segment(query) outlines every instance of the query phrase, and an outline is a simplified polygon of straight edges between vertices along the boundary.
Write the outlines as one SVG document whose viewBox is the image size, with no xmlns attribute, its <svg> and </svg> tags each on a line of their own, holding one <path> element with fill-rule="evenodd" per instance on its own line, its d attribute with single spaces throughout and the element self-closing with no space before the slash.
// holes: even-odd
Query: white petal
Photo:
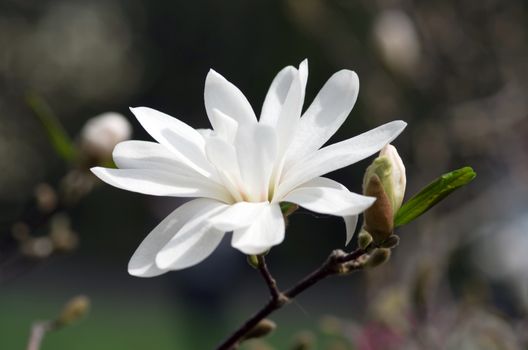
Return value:
<svg viewBox="0 0 528 350">
<path fill-rule="evenodd" d="M 319 177 L 308 182 L 295 189 L 283 198 L 283 201 L 292 202 L 312 211 L 324 214 L 329 214 L 341 216 L 346 216 L 359 214 L 369 207 L 374 203 L 375 198 L 361 195 L 351 192 L 347 188 L 335 181 L 325 178 Z"/>
<path fill-rule="evenodd" d="M 217 229 L 225 231 L 230 231 L 249 226 L 254 222 L 255 218 L 261 214 L 262 210 L 266 210 L 269 206 L 269 202 L 237 202 L 224 211 L 211 218 L 209 221 Z"/>
<path fill-rule="evenodd" d="M 294 190 L 283 199 L 283 200 L 295 203 L 312 211 L 320 213 L 334 215 L 343 217 L 346 227 L 346 244 L 348 244 L 352 238 L 357 224 L 358 214 L 362 212 L 373 204 L 375 198 L 359 195 L 351 192 L 343 185 L 335 181 L 326 178 L 318 177 L 304 184 L 300 187 Z"/>
<path fill-rule="evenodd" d="M 214 129 L 217 130 L 219 122 L 215 119 L 215 115 L 212 109 L 216 109 L 235 120 L 238 124 L 252 123 L 256 123 L 256 117 L 252 108 L 248 101 L 241 91 L 234 85 L 228 81 L 222 76 L 213 70 L 210 70 L 206 78 L 204 94 L 204 100 L 207 114 Z"/>
<path fill-rule="evenodd" d="M 180 206 L 170 214 L 159 224 L 154 228 L 138 247 L 130 260 L 128 266 L 128 270 L 131 275 L 142 277 L 153 277 L 165 273 L 167 269 L 160 269 L 155 263 L 155 259 L 157 254 L 169 241 L 192 217 L 197 215 L 205 209 L 217 202 L 212 200 L 200 198 L 188 202 Z"/>
<path fill-rule="evenodd" d="M 130 140 L 117 144 L 113 151 L 113 159 L 116 165 L 121 169 L 148 169 L 163 170 L 175 173 L 175 174 L 193 176 L 203 176 L 190 167 L 184 162 L 177 158 L 178 156 L 171 152 L 164 146 L 158 143 L 145 141 Z"/>
<path fill-rule="evenodd" d="M 213 136 L 214 135 L 214 131 L 212 129 L 206 128 L 197 128 L 199 129 L 195 129 L 204 139 L 204 140 L 208 138 Z"/>
<path fill-rule="evenodd" d="M 278 73 L 272 82 L 265 98 L 262 108 L 262 110 L 259 122 L 268 125 L 275 126 L 291 86 L 293 80 L 298 73 L 296 69 L 292 66 L 287 66 Z"/>
<path fill-rule="evenodd" d="M 188 125 L 168 115 L 150 108 L 144 107 L 131 108 L 131 110 L 144 128 L 153 138 L 173 152 L 182 161 L 205 175 L 210 174 L 211 168 L 205 157 L 204 150 L 205 142 L 203 137 L 199 132 Z"/>
<path fill-rule="evenodd" d="M 280 71 L 272 83 L 264 102 L 261 116 L 260 123 L 271 126 L 275 128 L 278 136 L 279 156 L 288 147 L 297 128 L 304 100 L 305 89 L 307 78 L 307 59 L 300 64 L 299 70 L 289 66 Z"/>
<path fill-rule="evenodd" d="M 274 129 L 268 126 L 260 124 L 254 124 L 242 130 L 239 129 L 235 141 L 235 145 L 240 172 L 242 180 L 246 187 L 248 200 L 253 201 L 266 201 L 268 198 L 268 193 L 270 177 L 277 154 L 277 138 Z"/>
<path fill-rule="evenodd" d="M 304 100 L 304 94 L 307 83 L 308 75 L 308 59 L 305 59 L 300 63 L 299 68 L 299 75 L 300 77 L 303 94 L 303 102 Z"/>
<path fill-rule="evenodd" d="M 352 138 L 323 148 L 306 156 L 305 158 L 297 162 L 286 172 L 277 192 L 275 193 L 276 198 L 280 198 L 296 187 L 314 178 L 347 166 L 365 158 L 377 152 L 384 146 L 394 140 L 403 130 L 407 124 L 402 121 L 393 121 Z"/>
<path fill-rule="evenodd" d="M 217 169 L 221 169 L 232 174 L 235 174 L 239 172 L 239 167 L 236 152 L 235 146 L 231 145 L 226 141 L 218 137 L 212 137 L 207 140 L 206 147 L 206 155 L 208 159 Z"/>
<path fill-rule="evenodd" d="M 273 246 L 282 242 L 284 238 L 285 228 L 284 220 L 279 205 L 275 203 L 267 206 L 261 211 L 260 215 L 256 216 L 252 225 L 244 228 L 233 231 L 232 246 L 237 249 L 246 254 L 253 255 L 263 253 L 268 250 Z"/>
<path fill-rule="evenodd" d="M 217 136 L 221 137 L 221 138 L 230 143 L 233 143 L 234 138 L 235 138 L 238 127 L 238 123 L 234 119 L 223 113 L 219 110 L 213 107 L 212 113 L 217 125 L 215 131 Z"/>
<path fill-rule="evenodd" d="M 202 261 L 213 252 L 220 242 L 225 232 L 213 228 L 207 220 L 210 216 L 224 209 L 228 205 L 213 201 L 207 201 L 200 206 L 195 212 L 170 240 L 162 247 L 156 255 L 155 260 L 156 265 L 159 269 L 180 270 L 195 265 Z"/>
<path fill-rule="evenodd" d="M 358 219 L 358 215 L 353 215 L 351 216 L 344 216 L 343 218 L 345 222 L 346 230 L 346 240 L 345 245 L 348 245 L 353 237 L 354 234 L 357 226 Z"/>
<path fill-rule="evenodd" d="M 300 119 L 304 96 L 304 89 L 301 82 L 301 78 L 298 71 L 292 82 L 288 93 L 283 105 L 276 124 L 276 131 L 278 139 L 278 145 L 280 154 L 282 155 L 291 142 L 292 136 L 296 132 Z"/>
<path fill-rule="evenodd" d="M 242 181 L 235 147 L 226 141 L 218 137 L 213 137 L 208 139 L 206 145 L 206 153 L 208 160 L 217 168 L 217 173 L 225 187 L 231 194 L 236 201 L 242 201 L 241 193 L 245 191 L 245 187 Z"/>
<path fill-rule="evenodd" d="M 341 70 L 333 75 L 325 84 L 316 97 L 313 102 L 303 115 L 297 128 L 297 130 L 289 147 L 289 155 L 287 156 L 286 167 L 293 161 L 313 152 L 320 148 L 323 144 L 327 142 L 343 123 L 352 109 L 357 99 L 359 88 L 359 80 L 355 72 L 348 70 Z"/>
<path fill-rule="evenodd" d="M 90 169 L 94 174 L 103 181 L 115 187 L 126 190 L 146 194 L 160 196 L 195 197 L 206 197 L 228 202 L 232 200 L 230 195 L 219 185 L 203 177 L 192 177 L 179 175 L 163 170 L 141 169 L 111 169 L 99 167 Z"/>
</svg>

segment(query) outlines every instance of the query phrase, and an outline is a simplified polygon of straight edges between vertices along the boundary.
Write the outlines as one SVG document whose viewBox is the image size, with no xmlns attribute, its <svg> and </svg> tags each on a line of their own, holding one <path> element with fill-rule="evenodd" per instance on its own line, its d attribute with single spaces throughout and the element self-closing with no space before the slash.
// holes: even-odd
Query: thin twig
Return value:
<svg viewBox="0 0 528 350">
<path fill-rule="evenodd" d="M 348 254 L 340 250 L 333 251 L 322 265 L 297 283 L 292 287 L 284 292 L 280 292 L 274 279 L 267 268 L 263 257 L 259 257 L 259 270 L 268 284 L 272 298 L 256 313 L 245 322 L 220 345 L 216 350 L 232 350 L 236 348 L 247 333 L 255 327 L 261 321 L 274 311 L 281 308 L 295 297 L 323 279 L 333 275 L 350 273 L 362 267 L 359 261 L 368 253 L 362 249 L 358 249 Z"/>
<path fill-rule="evenodd" d="M 268 269 L 264 255 L 259 255 L 257 256 L 258 264 L 258 269 L 261 274 L 263 277 L 267 285 L 272 299 L 275 300 L 281 298 L 281 294 L 279 289 L 278 288 L 276 281 L 273 277 Z"/>
</svg>

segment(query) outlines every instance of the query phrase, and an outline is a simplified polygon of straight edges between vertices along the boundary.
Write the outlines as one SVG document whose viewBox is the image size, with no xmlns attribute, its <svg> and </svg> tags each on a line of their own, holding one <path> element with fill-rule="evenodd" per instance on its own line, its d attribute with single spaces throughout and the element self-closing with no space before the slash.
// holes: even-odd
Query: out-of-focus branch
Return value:
<svg viewBox="0 0 528 350">
<path fill-rule="evenodd" d="M 59 316 L 55 319 L 51 320 L 39 321 L 33 324 L 28 341 L 27 350 L 39 350 L 44 339 L 47 333 L 69 325 L 77 321 L 85 315 L 89 309 L 90 303 L 89 299 L 85 296 L 81 295 L 71 299 L 71 300 L 67 302 Z"/>
<path fill-rule="evenodd" d="M 28 105 L 42 124 L 51 144 L 58 155 L 67 162 L 68 168 L 66 172 L 57 184 L 41 183 L 35 187 L 34 196 L 27 204 L 25 209 L 18 218 L 9 224 L 4 235 L 0 235 L 0 283 L 10 280 L 27 271 L 43 260 L 56 254 L 70 252 L 76 248 L 78 243 L 78 236 L 70 227 L 69 215 L 80 201 L 92 191 L 99 181 L 89 171 L 90 167 L 99 165 L 112 166 L 111 153 L 116 144 L 130 138 L 132 128 L 126 118 L 118 113 L 108 112 L 89 119 L 80 131 L 76 143 L 72 140 L 49 105 L 39 96 L 29 92 L 27 99 Z"/>
<path fill-rule="evenodd" d="M 27 350 L 39 350 L 46 333 L 53 330 L 55 328 L 54 324 L 56 323 L 49 321 L 42 321 L 36 323 L 32 326 L 30 336 L 27 347 Z"/>
</svg>

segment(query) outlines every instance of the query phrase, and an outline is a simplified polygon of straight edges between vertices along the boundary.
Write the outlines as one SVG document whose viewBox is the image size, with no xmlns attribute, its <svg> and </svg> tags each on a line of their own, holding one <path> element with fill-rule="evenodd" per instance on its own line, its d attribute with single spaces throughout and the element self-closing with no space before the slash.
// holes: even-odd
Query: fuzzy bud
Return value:
<svg viewBox="0 0 528 350">
<path fill-rule="evenodd" d="M 75 322 L 81 318 L 87 313 L 90 306 L 90 301 L 88 297 L 81 295 L 70 300 L 64 307 L 60 315 L 56 320 L 56 325 L 61 327 L 69 325 Z"/>
<path fill-rule="evenodd" d="M 389 260 L 391 255 L 391 250 L 387 248 L 376 248 L 372 253 L 366 262 L 365 266 L 371 268 L 379 266 L 383 264 Z"/>
<path fill-rule="evenodd" d="M 252 329 L 244 336 L 244 339 L 248 339 L 261 338 L 266 336 L 276 329 L 276 323 L 268 319 L 263 319 Z"/>
<path fill-rule="evenodd" d="M 385 248 L 390 248 L 390 249 L 394 248 L 398 245 L 400 240 L 398 236 L 393 234 L 393 235 L 390 236 L 382 242 L 380 243 L 380 247 Z"/>
<path fill-rule="evenodd" d="M 72 230 L 71 225 L 70 219 L 67 215 L 63 214 L 57 214 L 51 218 L 50 231 L 49 237 L 53 244 L 55 251 L 64 253 L 73 251 L 78 245 L 79 238 L 77 234 Z"/>
<path fill-rule="evenodd" d="M 111 158 L 112 151 L 117 144 L 130 138 L 132 132 L 132 128 L 127 118 L 120 114 L 112 112 L 108 112 L 89 119 L 82 129 L 80 134 L 81 148 L 89 158 L 101 161 L 107 160 Z"/>
<path fill-rule="evenodd" d="M 21 253 L 26 256 L 31 258 L 38 259 L 43 259 L 49 257 L 53 252 L 54 248 L 53 243 L 48 236 L 40 236 L 42 237 L 31 238 L 24 241 L 21 247 Z"/>
<path fill-rule="evenodd" d="M 365 249 L 372 243 L 373 239 L 369 232 L 368 233 L 365 229 L 361 229 L 361 230 L 358 235 L 358 245 L 360 249 Z"/>
<path fill-rule="evenodd" d="M 51 212 L 56 208 L 58 201 L 57 194 L 53 188 L 49 184 L 45 183 L 41 183 L 36 186 L 34 192 L 38 209 L 42 212 L 47 213 Z"/>
<path fill-rule="evenodd" d="M 298 334 L 297 334 L 290 349 L 293 350 L 310 350 L 314 348 L 314 345 L 316 341 L 315 336 L 312 332 L 306 331 L 304 331 Z"/>
</svg>

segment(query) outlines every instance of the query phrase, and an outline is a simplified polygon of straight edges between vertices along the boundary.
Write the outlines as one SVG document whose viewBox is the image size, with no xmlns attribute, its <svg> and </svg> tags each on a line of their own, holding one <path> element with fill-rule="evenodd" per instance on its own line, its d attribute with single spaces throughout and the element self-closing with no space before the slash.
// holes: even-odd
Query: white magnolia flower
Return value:
<svg viewBox="0 0 528 350">
<path fill-rule="evenodd" d="M 359 83 L 356 73 L 348 70 L 339 71 L 328 80 L 311 105 L 301 117 L 308 71 L 307 60 L 300 64 L 299 69 L 289 66 L 280 71 L 273 81 L 266 96 L 259 120 L 241 91 L 212 69 L 207 75 L 204 94 L 206 111 L 212 126 L 212 130 L 197 130 L 177 119 L 152 109 L 141 107 L 131 109 L 141 124 L 157 142 L 137 141 L 126 141 L 117 145 L 113 153 L 114 161 L 120 169 L 92 168 L 93 172 L 102 180 L 118 188 L 151 195 L 186 197 L 200 197 L 184 204 L 175 210 L 150 233 L 137 249 L 129 264 L 129 274 L 146 277 L 158 275 L 170 270 L 182 269 L 200 263 L 217 247 L 226 232 L 233 232 L 231 245 L 245 254 L 259 254 L 282 242 L 286 232 L 279 202 L 292 202 L 314 212 L 343 216 L 347 227 L 347 242 L 351 239 L 359 214 L 372 204 L 374 199 L 350 192 L 342 184 L 320 176 L 349 165 L 374 154 L 396 137 L 407 125 L 402 121 L 394 121 L 350 139 L 321 148 L 342 124 L 350 112 L 357 98 Z"/>
</svg>

